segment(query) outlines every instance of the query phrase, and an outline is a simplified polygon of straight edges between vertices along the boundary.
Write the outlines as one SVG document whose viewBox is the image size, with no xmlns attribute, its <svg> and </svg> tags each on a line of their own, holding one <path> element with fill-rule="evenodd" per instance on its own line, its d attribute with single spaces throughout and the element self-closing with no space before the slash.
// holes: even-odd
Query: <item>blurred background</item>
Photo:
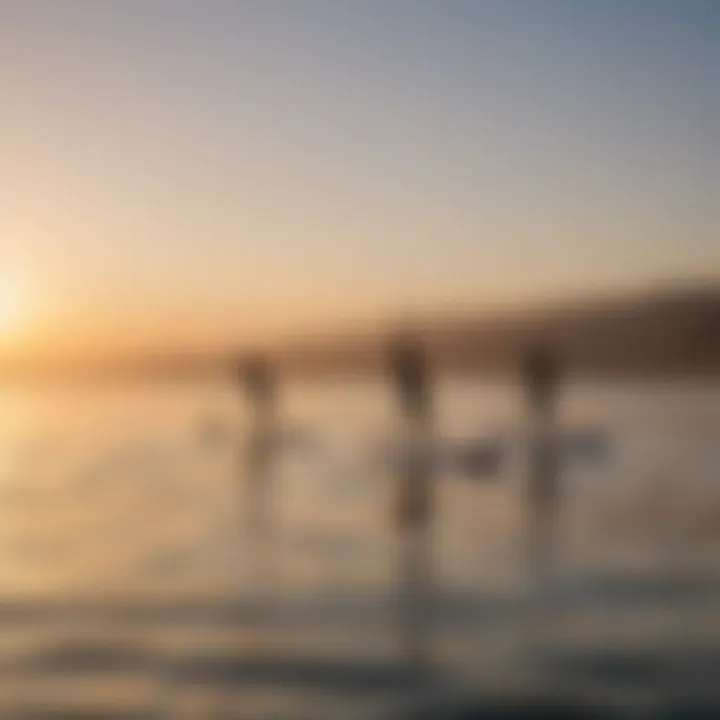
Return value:
<svg viewBox="0 0 720 720">
<path fill-rule="evenodd" d="M 716 1 L 424 0 L 145 0 L 0 0 L 0 718 L 277 718 L 720 717 L 720 203 L 720 5 Z"/>
</svg>

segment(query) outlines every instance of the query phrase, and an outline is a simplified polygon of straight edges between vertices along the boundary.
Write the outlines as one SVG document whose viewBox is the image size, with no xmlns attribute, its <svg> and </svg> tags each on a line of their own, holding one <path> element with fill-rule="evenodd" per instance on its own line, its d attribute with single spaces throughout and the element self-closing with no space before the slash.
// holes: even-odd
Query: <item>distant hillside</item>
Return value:
<svg viewBox="0 0 720 720">
<path fill-rule="evenodd" d="M 584 375 L 654 377 L 666 375 L 720 376 L 720 285 L 702 289 L 666 291 L 612 300 L 576 302 L 552 308 L 536 308 L 484 318 L 467 314 L 445 315 L 440 319 L 416 319 L 411 327 L 423 339 L 439 371 L 467 374 L 513 374 L 526 348 L 536 342 L 552 346 L 561 355 L 569 372 Z M 41 358 L 20 358 L 0 360 L 0 375 L 7 379 L 65 378 L 90 379 L 160 377 L 190 378 L 231 373 L 240 352 L 189 353 L 167 351 L 62 363 Z M 331 333 L 313 338 L 304 334 L 266 350 L 285 374 L 321 376 L 376 373 L 383 370 L 383 351 L 392 327 L 377 327 L 370 330 Z"/>
<path fill-rule="evenodd" d="M 479 319 L 466 316 L 414 323 L 413 327 L 424 340 L 438 367 L 449 372 L 500 374 L 513 372 L 527 346 L 539 342 L 550 345 L 560 353 L 569 369 L 582 374 L 622 376 L 684 374 L 720 375 L 720 287 L 701 290 L 662 292 L 631 298 L 571 304 L 560 307 L 513 313 L 490 319 Z M 335 337 L 301 342 L 277 352 L 287 370 L 310 372 L 362 372 L 381 368 L 383 341 L 387 333 L 366 333 L 342 338 Z"/>
</svg>

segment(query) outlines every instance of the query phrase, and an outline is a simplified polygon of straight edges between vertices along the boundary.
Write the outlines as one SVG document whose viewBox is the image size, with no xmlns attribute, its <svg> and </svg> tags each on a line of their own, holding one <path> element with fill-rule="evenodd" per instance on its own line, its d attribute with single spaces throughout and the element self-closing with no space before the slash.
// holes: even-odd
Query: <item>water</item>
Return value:
<svg viewBox="0 0 720 720">
<path fill-rule="evenodd" d="M 639 713 L 680 703 L 720 702 L 713 680 L 720 670 L 720 385 L 705 383 L 571 385 L 564 394 L 560 417 L 565 428 L 600 428 L 611 441 L 608 458 L 568 460 L 565 466 L 561 537 L 555 580 L 541 589 L 528 587 L 522 542 L 523 445 L 516 441 L 497 480 L 476 483 L 452 476 L 439 476 L 439 515 L 435 545 L 436 623 L 430 629 L 434 671 L 419 681 L 402 663 L 398 630 L 397 547 L 391 524 L 392 471 L 372 462 L 374 448 L 397 434 L 392 397 L 380 383 L 307 383 L 288 387 L 281 404 L 284 423 L 307 432 L 308 442 L 288 450 L 277 471 L 277 528 L 271 567 L 260 585 L 251 571 L 243 535 L 237 441 L 247 420 L 241 397 L 223 383 L 4 389 L 0 398 L 0 691 L 0 717 L 176 718 L 291 717 L 403 717 L 419 708 L 443 718 L 467 705 L 485 708 L 558 697 Z M 448 439 L 484 434 L 518 438 L 523 422 L 522 394 L 513 386 L 450 381 L 438 389 L 438 426 Z"/>
</svg>

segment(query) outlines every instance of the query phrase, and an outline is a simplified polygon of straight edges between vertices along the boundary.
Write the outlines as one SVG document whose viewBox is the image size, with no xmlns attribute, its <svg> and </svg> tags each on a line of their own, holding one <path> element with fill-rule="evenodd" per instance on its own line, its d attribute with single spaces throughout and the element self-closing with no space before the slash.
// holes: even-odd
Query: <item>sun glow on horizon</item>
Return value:
<svg viewBox="0 0 720 720">
<path fill-rule="evenodd" d="M 18 282 L 6 277 L 0 277 L 0 342 L 5 343 L 10 337 L 15 335 L 22 330 L 25 322 L 25 314 L 26 308 L 24 294 Z"/>
</svg>

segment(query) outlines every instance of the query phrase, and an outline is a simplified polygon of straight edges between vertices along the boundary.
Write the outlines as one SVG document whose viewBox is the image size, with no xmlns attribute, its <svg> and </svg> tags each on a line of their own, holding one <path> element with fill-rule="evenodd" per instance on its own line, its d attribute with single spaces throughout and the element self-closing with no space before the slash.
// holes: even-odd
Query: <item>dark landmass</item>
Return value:
<svg viewBox="0 0 720 720">
<path fill-rule="evenodd" d="M 446 372 L 460 374 L 506 375 L 515 373 L 524 354 L 531 345 L 542 344 L 556 349 L 570 372 L 582 375 L 626 377 L 657 377 L 667 375 L 720 376 L 720 286 L 704 289 L 655 292 L 640 296 L 570 303 L 552 308 L 536 308 L 484 318 L 468 314 L 452 316 L 448 314 L 433 320 L 417 319 L 411 328 L 422 337 L 437 367 Z M 385 327 L 382 332 L 318 338 L 313 341 L 307 338 L 278 349 L 275 354 L 288 371 L 311 373 L 362 373 L 384 369 L 383 354 L 391 327 Z"/>
<path fill-rule="evenodd" d="M 478 375 L 513 375 L 527 347 L 540 343 L 557 349 L 570 373 L 587 376 L 655 378 L 665 376 L 720 377 L 720 284 L 702 288 L 657 291 L 629 297 L 569 303 L 553 307 L 531 308 L 490 317 L 467 313 L 446 314 L 434 319 L 415 318 L 408 326 L 422 338 L 438 369 L 448 373 Z M 91 379 L 125 378 L 154 379 L 161 377 L 187 379 L 225 374 L 234 378 L 234 365 L 246 348 L 201 353 L 170 350 L 81 361 L 51 361 L 45 358 L 6 358 L 0 362 L 0 376 L 6 379 L 70 378 Z M 304 376 L 361 375 L 384 371 L 384 352 L 390 332 L 402 326 L 390 323 L 370 329 L 341 331 L 315 335 L 304 334 L 263 349 L 285 374 Z"/>
</svg>

